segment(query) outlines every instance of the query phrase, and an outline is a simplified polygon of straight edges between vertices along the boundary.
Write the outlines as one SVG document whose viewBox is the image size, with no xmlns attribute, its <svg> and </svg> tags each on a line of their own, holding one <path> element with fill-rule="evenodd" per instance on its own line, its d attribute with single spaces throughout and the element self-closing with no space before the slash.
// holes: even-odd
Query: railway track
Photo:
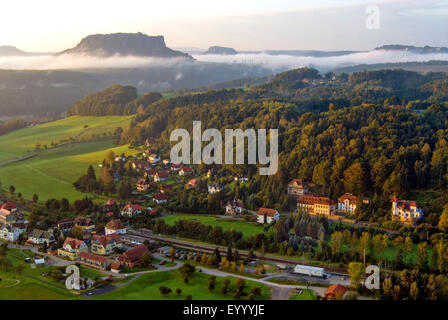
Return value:
<svg viewBox="0 0 448 320">
<path fill-rule="evenodd" d="M 220 253 L 225 255 L 227 253 L 227 249 L 219 246 L 208 246 L 191 243 L 186 242 L 162 237 L 155 236 L 144 232 L 130 231 L 129 229 L 128 234 L 131 235 L 136 236 L 150 240 L 153 240 L 172 244 L 174 246 L 181 248 L 204 252 L 205 253 L 213 253 L 216 247 L 219 249 Z M 264 257 L 263 260 L 269 262 L 289 264 L 294 266 L 298 264 L 313 266 L 313 265 L 289 259 L 270 257 Z M 330 273 L 347 275 L 347 271 L 342 268 L 324 267 L 325 271 Z M 245 258 L 249 255 L 246 253 L 240 252 L 241 257 Z"/>
</svg>

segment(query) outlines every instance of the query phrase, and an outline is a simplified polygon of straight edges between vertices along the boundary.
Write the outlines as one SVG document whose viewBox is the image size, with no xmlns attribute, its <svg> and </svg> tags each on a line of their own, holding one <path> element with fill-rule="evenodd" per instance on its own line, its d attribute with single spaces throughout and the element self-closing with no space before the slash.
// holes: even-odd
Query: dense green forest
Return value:
<svg viewBox="0 0 448 320">
<path fill-rule="evenodd" d="M 161 99 L 162 95 L 157 92 L 149 92 L 140 97 L 137 97 L 137 88 L 129 86 L 114 85 L 106 89 L 93 94 L 89 94 L 74 104 L 68 109 L 67 114 L 68 116 L 77 115 L 90 115 L 95 116 L 118 115 L 130 115 L 138 112 L 138 108 L 149 105 Z"/>
</svg>

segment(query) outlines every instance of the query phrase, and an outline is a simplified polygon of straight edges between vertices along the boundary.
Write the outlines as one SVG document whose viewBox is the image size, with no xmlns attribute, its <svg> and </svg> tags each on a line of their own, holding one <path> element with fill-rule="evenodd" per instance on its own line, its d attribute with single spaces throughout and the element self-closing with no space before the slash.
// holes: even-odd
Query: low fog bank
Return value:
<svg viewBox="0 0 448 320">
<path fill-rule="evenodd" d="M 153 57 L 117 56 L 105 58 L 80 55 L 55 55 L 4 57 L 0 57 L 0 69 L 9 70 L 67 70 L 90 69 L 114 69 L 137 68 L 149 68 L 156 67 L 179 68 L 186 65 L 200 67 L 202 63 L 219 63 L 257 67 L 268 69 L 273 73 L 301 67 L 314 67 L 322 71 L 327 71 L 332 69 L 362 64 L 425 62 L 433 60 L 448 60 L 448 54 L 420 54 L 411 52 L 397 51 L 374 50 L 367 52 L 362 52 L 330 57 L 297 56 L 287 55 L 272 55 L 264 53 L 253 53 L 248 54 L 242 53 L 234 55 L 198 54 L 193 56 L 196 61 L 180 58 L 157 58 Z"/>
<path fill-rule="evenodd" d="M 448 54 L 419 54 L 410 52 L 396 51 L 374 50 L 374 51 L 354 53 L 345 55 L 329 57 L 298 56 L 286 55 L 270 55 L 265 53 L 255 54 L 219 55 L 193 55 L 199 61 L 221 63 L 238 64 L 261 65 L 274 71 L 280 71 L 303 67 L 313 67 L 318 69 L 323 72 L 334 69 L 344 67 L 362 64 L 395 63 L 416 62 L 425 62 L 433 60 L 448 60 Z"/>
</svg>

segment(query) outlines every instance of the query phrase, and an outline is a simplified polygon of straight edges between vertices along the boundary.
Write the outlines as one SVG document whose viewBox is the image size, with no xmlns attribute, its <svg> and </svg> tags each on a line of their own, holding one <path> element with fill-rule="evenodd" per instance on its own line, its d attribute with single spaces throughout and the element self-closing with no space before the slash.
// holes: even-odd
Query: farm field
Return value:
<svg viewBox="0 0 448 320">
<path fill-rule="evenodd" d="M 166 216 L 162 218 L 167 224 L 172 225 L 177 221 L 182 219 L 185 220 L 196 220 L 204 224 L 213 226 L 219 226 L 223 228 L 223 230 L 233 230 L 238 231 L 243 233 L 243 238 L 247 238 L 251 236 L 255 235 L 259 233 L 263 233 L 264 229 L 262 225 L 257 225 L 241 221 L 233 221 L 221 220 L 217 218 L 212 216 L 196 215 L 174 215 L 170 216 Z"/>
<path fill-rule="evenodd" d="M 24 198 L 31 199 L 34 193 L 38 193 L 40 202 L 50 198 L 55 198 L 59 199 L 64 197 L 71 201 L 85 197 L 85 194 L 79 192 L 73 187 L 73 183 L 83 174 L 87 171 L 88 166 L 92 163 L 98 174 L 100 169 L 97 164 L 101 163 L 105 156 L 108 150 L 113 150 L 117 154 L 125 153 L 127 155 L 138 152 L 127 148 L 129 146 L 116 146 L 111 138 L 104 138 L 103 139 L 71 144 L 45 151 L 35 157 L 0 167 L 0 180 L 4 189 L 8 189 L 10 185 L 14 185 L 16 189 L 16 194 L 21 193 Z"/>
<path fill-rule="evenodd" d="M 187 295 L 191 295 L 193 300 L 224 300 L 233 299 L 231 294 L 224 295 L 219 292 L 225 278 L 216 277 L 216 287 L 212 292 L 207 289 L 209 276 L 205 274 L 195 272 L 188 284 L 184 283 L 183 278 L 178 270 L 174 271 L 148 273 L 141 276 L 126 286 L 117 290 L 99 296 L 94 299 L 101 300 L 185 300 Z M 244 292 L 249 293 L 252 287 L 260 287 L 262 292 L 260 297 L 256 298 L 265 300 L 270 298 L 270 288 L 261 284 L 245 280 L 246 286 Z M 170 288 L 173 292 L 163 297 L 159 291 L 159 287 L 163 285 Z M 236 278 L 232 277 L 227 277 L 230 281 L 230 289 L 235 287 Z M 179 287 L 183 292 L 179 295 L 174 292 Z M 242 298 L 247 300 L 247 296 Z"/>
<path fill-rule="evenodd" d="M 20 157 L 35 150 L 36 144 L 40 144 L 43 149 L 45 144 L 49 148 L 52 142 L 59 143 L 62 141 L 67 141 L 71 138 L 81 140 L 88 140 L 96 137 L 113 134 L 117 127 L 127 128 L 132 116 L 107 116 L 103 117 L 83 116 L 74 116 L 32 127 L 25 128 L 8 133 L 0 136 L 0 163 L 11 158 Z"/>
</svg>

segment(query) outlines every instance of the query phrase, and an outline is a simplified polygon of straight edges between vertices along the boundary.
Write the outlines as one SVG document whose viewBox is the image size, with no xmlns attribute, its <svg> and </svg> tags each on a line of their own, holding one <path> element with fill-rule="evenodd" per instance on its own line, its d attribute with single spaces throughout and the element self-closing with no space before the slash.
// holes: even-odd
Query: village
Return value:
<svg viewBox="0 0 448 320">
<path fill-rule="evenodd" d="M 41 258 L 51 256 L 109 273 L 109 279 L 114 274 L 130 274 L 159 268 L 163 266 L 175 266 L 174 261 L 195 261 L 210 265 L 209 258 L 217 256 L 212 246 L 206 247 L 194 247 L 187 243 L 178 243 L 160 234 L 156 235 L 152 230 L 142 229 L 132 224 L 135 218 L 148 217 L 154 220 L 175 214 L 163 208 L 169 200 L 176 197 L 177 189 L 196 190 L 201 186 L 211 196 L 218 196 L 217 200 L 222 211 L 221 221 L 242 221 L 256 225 L 267 226 L 276 224 L 281 218 L 292 214 L 272 208 L 260 207 L 256 211 L 247 209 L 243 200 L 235 198 L 226 200 L 222 195 L 228 186 L 214 179 L 211 169 L 203 177 L 195 167 L 171 162 L 167 159 L 163 159 L 151 149 L 149 139 L 144 151 L 135 157 L 115 156 L 114 161 L 121 164 L 127 164 L 134 173 L 135 185 L 131 195 L 135 200 L 126 202 L 111 198 L 99 209 L 106 220 L 104 228 L 100 230 L 90 216 L 81 216 L 59 220 L 56 224 L 45 229 L 37 228 L 30 229 L 24 213 L 14 201 L 7 201 L 0 205 L 0 240 L 39 250 L 36 261 L 43 263 Z M 293 179 L 288 185 L 286 192 L 290 201 L 296 202 L 296 213 L 303 213 L 315 216 L 324 216 L 330 221 L 336 222 L 353 223 L 356 210 L 360 204 L 369 205 L 369 198 L 360 198 L 348 193 L 341 195 L 337 201 L 310 191 L 308 185 L 301 179 Z M 265 257 L 258 262 L 252 251 L 243 261 L 235 260 L 233 268 L 224 261 L 218 262 L 217 267 L 226 270 L 239 270 L 243 274 L 257 275 L 266 273 L 264 262 L 271 263 L 275 270 L 267 274 L 290 279 L 291 270 L 306 270 L 305 273 L 316 272 L 330 279 L 326 284 L 340 286 L 349 284 L 345 271 L 337 271 L 329 278 L 329 273 L 318 267 L 294 266 L 296 262 L 286 259 L 278 263 Z M 391 208 L 391 219 L 412 226 L 416 225 L 423 215 L 422 209 L 415 201 L 399 200 L 394 196 Z M 249 177 L 241 175 L 232 177 L 232 183 L 243 184 L 248 182 Z"/>
</svg>

